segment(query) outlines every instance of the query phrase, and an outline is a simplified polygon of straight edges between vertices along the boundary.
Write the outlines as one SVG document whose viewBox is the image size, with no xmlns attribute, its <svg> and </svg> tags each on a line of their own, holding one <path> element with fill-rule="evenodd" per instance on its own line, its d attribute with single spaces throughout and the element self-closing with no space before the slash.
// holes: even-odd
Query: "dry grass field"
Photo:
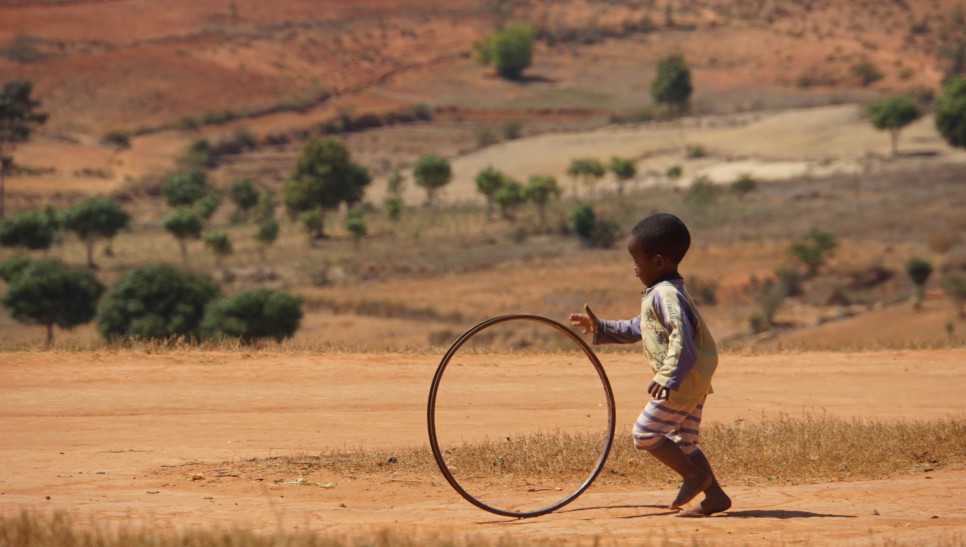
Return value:
<svg viewBox="0 0 966 547">
<path fill-rule="evenodd" d="M 180 264 L 177 242 L 159 224 L 166 208 L 155 190 L 193 141 L 216 143 L 246 130 L 259 142 L 253 150 L 221 157 L 206 174 L 217 189 L 249 176 L 263 192 L 282 188 L 303 140 L 335 121 L 421 111 L 425 117 L 337 135 L 375 178 L 366 195 L 368 235 L 356 244 L 343 226 L 344 210 L 326 215 L 327 239 L 313 241 L 280 213 L 281 235 L 262 257 L 251 223 L 233 223 L 227 201 L 209 224 L 230 234 L 236 251 L 219 265 L 199 241 L 189 243 L 189 269 L 215 278 L 225 294 L 262 286 L 300 295 L 306 314 L 294 339 L 251 346 L 184 342 L 105 344 L 90 324 L 56 333 L 53 347 L 43 348 L 43 327 L 0 319 L 0 545 L 755 545 L 759 544 L 962 545 L 966 542 L 966 406 L 963 402 L 966 322 L 939 283 L 942 275 L 966 269 L 966 153 L 945 144 L 928 113 L 902 132 L 897 156 L 862 114 L 868 101 L 907 91 L 929 103 L 966 32 L 958 0 L 889 2 L 701 0 L 687 2 L 570 0 L 165 1 L 15 0 L 0 3 L 0 79 L 29 78 L 51 119 L 14 152 L 17 169 L 5 179 L 8 211 L 67 206 L 93 194 L 112 194 L 135 216 L 131 229 L 97 250 L 98 278 L 108 285 L 130 267 L 158 261 Z M 462 501 L 435 467 L 426 437 L 426 396 L 438 360 L 460 333 L 489 316 L 526 312 L 561 321 L 588 302 L 604 318 L 628 318 L 639 312 L 639 286 L 619 236 L 612 248 L 588 248 L 566 230 L 574 198 L 566 168 L 574 157 L 634 159 L 638 174 L 618 196 L 611 174 L 597 183 L 593 209 L 624 233 L 650 211 L 673 211 L 689 223 L 695 243 L 681 267 L 723 351 L 702 442 L 735 504 L 725 515 L 687 520 L 663 509 L 676 489 L 671 476 L 629 446 L 628 431 L 640 410 L 646 377 L 638 347 L 595 347 L 615 390 L 616 443 L 601 476 L 583 496 L 554 514 L 526 521 L 496 517 Z M 456 476 L 482 498 L 501 506 L 530 509 L 557 500 L 581 482 L 598 455 L 606 420 L 599 380 L 568 341 L 532 326 L 502 330 L 467 347 L 448 371 L 439 400 L 440 439 Z M 536 173 L 554 174 L 566 191 L 541 224 L 531 205 L 511 219 L 488 215 L 472 178 L 489 164 L 522 181 Z M 772 329 L 756 333 L 750 325 L 779 269 L 800 267 L 788 252 L 790 242 L 816 227 L 833 234 L 839 245 L 828 261 L 775 309 Z M 539 32 L 533 64 L 522 81 L 506 82 L 472 60 L 473 43 L 505 20 L 529 21 Z M 659 59 L 680 52 L 690 64 L 695 88 L 690 115 L 672 121 L 609 122 L 639 114 Z M 448 157 L 455 173 L 437 209 L 427 209 L 410 171 L 418 155 L 432 151 Z M 381 209 L 389 174 L 397 168 L 407 175 L 403 218 L 392 223 Z M 936 268 L 916 311 L 905 262 L 921 256 Z M 84 246 L 65 234 L 46 255 L 83 265 Z M 719 189 L 714 199 L 694 200 L 689 186 L 703 176 Z M 728 186 L 743 174 L 757 180 L 756 190 L 739 197 Z M 131 135 L 126 149 L 105 145 L 103 135 L 118 131 Z M 875 66 L 879 78 L 863 82 L 861 67 Z"/>
</svg>

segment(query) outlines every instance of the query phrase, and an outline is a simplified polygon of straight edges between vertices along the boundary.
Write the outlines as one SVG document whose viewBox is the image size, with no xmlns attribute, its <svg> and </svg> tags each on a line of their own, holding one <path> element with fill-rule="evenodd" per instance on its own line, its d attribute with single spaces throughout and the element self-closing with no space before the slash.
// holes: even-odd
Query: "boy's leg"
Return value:
<svg viewBox="0 0 966 547">
<path fill-rule="evenodd" d="M 694 421 L 696 413 L 700 421 L 700 410 L 697 405 L 685 405 L 672 403 L 668 401 L 651 399 L 640 415 L 633 432 L 635 447 L 639 450 L 646 450 L 682 477 L 683 481 L 681 488 L 675 500 L 670 504 L 670 508 L 675 509 L 685 504 L 710 486 L 713 480 L 712 475 L 698 467 L 688 457 L 673 437 L 680 436 L 679 430 L 688 430 L 684 423 L 689 420 Z M 694 441 L 690 439 L 684 442 L 689 448 L 693 447 Z M 695 437 L 698 430 L 694 429 Z"/>
<path fill-rule="evenodd" d="M 695 449 L 688 457 L 695 466 L 711 475 L 712 479 L 711 485 L 705 492 L 705 497 L 698 505 L 685 512 L 685 516 L 705 516 L 728 510 L 732 504 L 730 497 L 726 494 L 720 486 L 715 477 L 712 469 L 706 457 L 700 449 Z"/>
<path fill-rule="evenodd" d="M 666 438 L 665 442 L 661 443 L 657 447 L 650 449 L 650 453 L 663 463 L 679 474 L 682 478 L 682 484 L 678 494 L 673 502 L 669 505 L 669 509 L 677 509 L 690 501 L 699 494 L 709 488 L 714 480 L 712 475 L 696 466 L 693 462 L 672 439 Z"/>
</svg>

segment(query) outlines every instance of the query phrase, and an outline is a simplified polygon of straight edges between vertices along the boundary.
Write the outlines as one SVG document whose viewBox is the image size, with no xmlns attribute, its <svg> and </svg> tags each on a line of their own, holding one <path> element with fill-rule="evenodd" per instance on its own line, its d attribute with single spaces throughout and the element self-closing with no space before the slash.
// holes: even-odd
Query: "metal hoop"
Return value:
<svg viewBox="0 0 966 547">
<path fill-rule="evenodd" d="M 555 321 L 544 317 L 533 315 L 505 315 L 489 319 L 478 324 L 461 335 L 451 346 L 442 359 L 437 369 L 430 388 L 427 413 L 429 438 L 435 461 L 449 484 L 467 501 L 483 510 L 503 516 L 521 518 L 537 517 L 554 511 L 572 502 L 587 489 L 600 473 L 605 463 L 611 448 L 615 431 L 616 413 L 613 392 L 604 370 L 598 358 L 584 340 L 570 329 Z M 488 505 L 470 494 L 461 486 L 447 467 L 438 443 L 435 418 L 437 394 L 442 376 L 451 359 L 464 343 L 477 333 L 496 324 L 515 320 L 533 321 L 550 326 L 566 335 L 576 343 L 593 365 L 600 379 L 607 400 L 608 422 L 607 435 L 599 458 L 593 470 L 584 482 L 572 493 L 557 503 L 537 510 L 516 512 L 501 509 Z"/>
</svg>

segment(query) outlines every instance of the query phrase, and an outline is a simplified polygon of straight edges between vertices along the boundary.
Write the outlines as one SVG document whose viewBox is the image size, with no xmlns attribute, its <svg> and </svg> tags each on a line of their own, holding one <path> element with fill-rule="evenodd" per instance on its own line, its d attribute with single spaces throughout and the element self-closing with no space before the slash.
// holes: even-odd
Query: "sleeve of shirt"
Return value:
<svg viewBox="0 0 966 547">
<path fill-rule="evenodd" d="M 621 344 L 632 343 L 641 341 L 640 316 L 627 320 L 598 320 L 593 339 L 593 344 Z"/>
<path fill-rule="evenodd" d="M 672 298 L 664 298 L 660 293 L 655 295 L 653 303 L 656 312 L 668 330 L 668 351 L 659 373 L 669 379 L 664 386 L 673 390 L 679 390 L 681 385 L 693 368 L 697 360 L 697 356 L 694 343 L 696 332 L 697 319 L 682 294 Z"/>
</svg>

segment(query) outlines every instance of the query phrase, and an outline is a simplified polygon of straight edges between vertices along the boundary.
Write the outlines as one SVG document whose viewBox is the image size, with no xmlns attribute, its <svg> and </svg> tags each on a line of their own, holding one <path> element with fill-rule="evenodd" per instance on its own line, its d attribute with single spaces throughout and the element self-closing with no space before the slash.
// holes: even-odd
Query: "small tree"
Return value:
<svg viewBox="0 0 966 547">
<path fill-rule="evenodd" d="M 258 242 L 260 255 L 263 262 L 266 260 L 267 249 L 276 242 L 279 232 L 279 224 L 274 218 L 268 218 L 259 222 L 256 229 L 255 238 Z"/>
<path fill-rule="evenodd" d="M 371 181 L 371 177 L 364 167 L 353 162 L 349 151 L 341 141 L 333 138 L 307 139 L 290 177 L 283 189 L 283 199 L 289 214 L 293 217 L 304 211 L 316 209 L 324 216 L 325 212 L 337 209 L 343 203 L 351 206 L 362 199 L 366 187 Z M 324 237 L 324 226 L 320 226 L 316 236 L 319 240 Z"/>
<path fill-rule="evenodd" d="M 501 216 L 505 219 L 513 221 L 515 218 L 513 211 L 525 203 L 526 199 L 523 185 L 519 182 L 508 177 L 494 193 L 493 200 L 500 208 L 501 212 Z"/>
<path fill-rule="evenodd" d="M 746 173 L 741 175 L 733 182 L 731 184 L 729 188 L 731 193 L 738 197 L 739 201 L 742 199 L 748 194 L 754 191 L 757 187 L 757 183 L 752 175 Z"/>
<path fill-rule="evenodd" d="M 561 191 L 555 177 L 544 174 L 537 174 L 530 177 L 524 190 L 526 198 L 537 206 L 541 226 L 546 226 L 546 207 L 551 201 L 559 198 Z"/>
<path fill-rule="evenodd" d="M 97 303 L 105 288 L 89 270 L 69 266 L 56 259 L 45 259 L 30 263 L 12 278 L 2 300 L 12 317 L 20 322 L 44 325 L 46 329 L 45 345 L 50 345 L 53 339 L 53 326 L 70 329 L 77 325 L 89 322 L 95 315 Z"/>
<path fill-rule="evenodd" d="M 4 199 L 5 195 L 5 181 L 4 177 L 6 170 L 12 163 L 12 154 L 17 144 L 28 140 L 34 128 L 46 123 L 48 115 L 38 111 L 41 103 L 32 97 L 33 83 L 28 80 L 8 80 L 0 89 L 0 219 L 4 219 L 5 211 Z"/>
<path fill-rule="evenodd" d="M 159 264 L 134 268 L 125 272 L 109 290 L 98 306 L 95 320 L 100 335 L 109 341 L 124 338 L 164 339 L 174 336 L 196 337 L 207 305 L 221 294 L 218 285 L 206 276 L 184 272 L 166 264 Z"/>
<path fill-rule="evenodd" d="M 911 300 L 912 306 L 915 310 L 920 308 L 925 286 L 926 283 L 933 272 L 933 267 L 931 263 L 924 259 L 917 257 L 913 257 L 906 261 L 906 270 L 907 274 L 914 285 L 914 290 Z"/>
<path fill-rule="evenodd" d="M 97 240 L 102 239 L 109 240 L 113 238 L 130 223 L 131 217 L 116 200 L 106 196 L 96 196 L 84 202 L 70 207 L 65 210 L 62 217 L 64 227 L 68 230 L 74 232 L 84 243 L 86 248 L 87 266 L 92 269 L 98 268 L 93 259 L 93 248 Z"/>
<path fill-rule="evenodd" d="M 964 304 L 966 304 L 966 275 L 955 273 L 951 273 L 944 277 L 941 282 L 942 289 L 953 299 L 957 312 L 958 317 L 966 317 L 966 310 L 964 310 Z"/>
<path fill-rule="evenodd" d="M 223 258 L 233 254 L 233 246 L 227 233 L 223 231 L 213 231 L 204 235 L 203 240 L 204 244 L 214 253 L 217 267 L 221 267 Z"/>
<path fill-rule="evenodd" d="M 494 201 L 494 196 L 497 191 L 504 183 L 506 178 L 504 174 L 491 166 L 489 166 L 479 171 L 475 178 L 477 190 L 485 196 L 487 207 L 487 219 L 492 218 L 492 212 Z"/>
<path fill-rule="evenodd" d="M 569 217 L 568 226 L 571 232 L 575 234 L 582 239 L 589 240 L 596 220 L 596 215 L 591 205 L 587 203 L 579 203 L 572 208 Z"/>
<path fill-rule="evenodd" d="M 832 254 L 838 243 L 833 235 L 818 229 L 813 229 L 804 236 L 795 240 L 790 244 L 789 253 L 806 266 L 807 274 L 811 276 L 816 274 L 818 270 Z"/>
<path fill-rule="evenodd" d="M 162 219 L 162 224 L 166 230 L 174 236 L 178 241 L 181 253 L 183 265 L 186 269 L 188 265 L 187 242 L 190 239 L 199 239 L 203 228 L 201 218 L 194 210 L 182 207 L 171 211 L 164 215 Z"/>
<path fill-rule="evenodd" d="M 298 328 L 303 314 L 300 298 L 291 294 L 265 289 L 257 289 L 252 291 L 241 292 L 229 297 L 218 300 L 208 306 L 200 329 L 203 336 L 217 339 L 226 338 L 237 338 L 246 344 L 251 344 L 262 338 L 271 338 L 279 342 L 292 336 Z"/>
<path fill-rule="evenodd" d="M 897 153 L 898 136 L 901 130 L 916 120 L 921 116 L 920 108 L 913 99 L 905 95 L 895 95 L 872 103 L 867 110 L 867 115 L 870 121 L 876 129 L 889 131 L 891 139 L 891 152 L 894 157 Z"/>
<path fill-rule="evenodd" d="M 389 194 L 384 199 L 384 205 L 387 215 L 391 221 L 395 223 L 399 221 L 404 207 L 404 202 L 401 196 Z"/>
<path fill-rule="evenodd" d="M 387 181 L 387 193 L 391 195 L 402 196 L 406 186 L 405 181 L 405 175 L 398 170 L 394 170 L 390 175 Z"/>
<path fill-rule="evenodd" d="M 323 218 L 321 212 L 316 209 L 303 212 L 298 215 L 298 221 L 301 227 L 306 233 L 308 237 L 308 243 L 310 247 L 315 245 L 316 236 L 322 228 L 323 222 Z"/>
<path fill-rule="evenodd" d="M 531 65 L 533 48 L 534 30 L 532 26 L 522 23 L 515 22 L 509 24 L 504 28 L 489 35 L 480 43 L 476 45 L 476 56 L 478 61 L 487 64 L 491 64 L 495 66 L 500 77 L 513 80 L 521 79 L 523 71 Z"/>
<path fill-rule="evenodd" d="M 52 245 L 59 227 L 58 219 L 47 211 L 32 211 L 10 216 L 0 220 L 0 246 L 7 247 L 20 247 L 30 250 L 47 250 Z"/>
<path fill-rule="evenodd" d="M 161 193 L 170 207 L 180 207 L 193 205 L 211 191 L 207 183 L 205 173 L 199 169 L 188 169 L 176 172 L 168 176 L 161 185 Z"/>
<path fill-rule="evenodd" d="M 200 218 L 207 223 L 210 221 L 214 214 L 220 206 L 222 199 L 222 195 L 216 191 L 211 191 L 200 199 L 199 199 L 195 205 L 195 210 Z"/>
<path fill-rule="evenodd" d="M 355 246 L 358 248 L 360 244 L 362 237 L 366 235 L 367 231 L 367 226 L 365 222 L 364 214 L 362 210 L 355 208 L 349 211 L 345 220 L 345 228 L 352 234 Z"/>
<path fill-rule="evenodd" d="M 398 170 L 394 170 L 389 177 L 387 183 L 387 194 L 384 199 L 383 203 L 388 217 L 394 223 L 399 221 L 405 204 L 402 195 L 405 189 L 405 176 Z"/>
<path fill-rule="evenodd" d="M 578 158 L 572 160 L 567 169 L 567 173 L 575 184 L 578 179 L 589 187 L 591 200 L 595 193 L 594 189 L 596 182 L 607 173 L 603 165 L 599 160 L 592 158 Z M 573 189 L 573 195 L 576 200 L 577 194 L 576 186 Z"/>
<path fill-rule="evenodd" d="M 610 159 L 608 168 L 615 176 L 617 183 L 617 195 L 623 196 L 624 183 L 637 175 L 636 166 L 634 162 L 628 159 L 615 156 Z"/>
<path fill-rule="evenodd" d="M 437 154 L 433 153 L 426 153 L 419 158 L 414 168 L 414 179 L 417 185 L 425 189 L 427 196 L 427 206 L 432 207 L 436 205 L 436 196 L 439 189 L 448 184 L 452 178 L 452 169 L 449 161 Z"/>
<path fill-rule="evenodd" d="M 250 178 L 242 178 L 231 183 L 228 188 L 228 196 L 235 205 L 236 209 L 235 218 L 239 220 L 243 220 L 248 218 L 253 208 L 256 207 L 259 201 L 259 194 Z"/>
<path fill-rule="evenodd" d="M 959 77 L 950 79 L 943 87 L 935 106 L 934 121 L 939 132 L 950 145 L 956 147 L 966 147 L 966 77 Z"/>
<path fill-rule="evenodd" d="M 672 54 L 661 60 L 657 67 L 655 79 L 651 82 L 651 94 L 656 103 L 669 106 L 677 112 L 685 112 L 693 90 L 690 71 L 684 58 L 678 54 Z"/>
</svg>

